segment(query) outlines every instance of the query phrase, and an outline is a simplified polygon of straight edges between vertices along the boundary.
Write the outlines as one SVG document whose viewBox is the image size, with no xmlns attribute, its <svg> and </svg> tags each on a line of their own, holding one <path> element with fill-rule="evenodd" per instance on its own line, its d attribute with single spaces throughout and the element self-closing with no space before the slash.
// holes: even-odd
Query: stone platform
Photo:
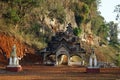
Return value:
<svg viewBox="0 0 120 80">
<path fill-rule="evenodd" d="M 6 70 L 13 72 L 19 72 L 23 70 L 21 66 L 19 65 L 15 66 L 11 65 L 8 65 L 6 68 Z"/>
</svg>

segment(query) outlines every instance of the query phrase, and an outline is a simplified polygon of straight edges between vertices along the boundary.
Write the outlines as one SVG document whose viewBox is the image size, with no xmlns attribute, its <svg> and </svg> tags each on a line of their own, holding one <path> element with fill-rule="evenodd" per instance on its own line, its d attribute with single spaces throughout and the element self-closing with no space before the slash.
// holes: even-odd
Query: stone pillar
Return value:
<svg viewBox="0 0 120 80">
<path fill-rule="evenodd" d="M 62 63 L 64 59 L 64 55 L 61 55 L 60 59 L 61 59 L 59 64 L 63 64 Z"/>
<path fill-rule="evenodd" d="M 68 57 L 68 66 L 70 62 L 70 60 L 69 55 Z"/>
<path fill-rule="evenodd" d="M 55 63 L 56 67 L 58 65 L 58 61 L 57 56 L 59 55 L 56 55 L 56 65 Z"/>
<path fill-rule="evenodd" d="M 68 55 L 68 65 L 70 65 L 70 55 Z"/>
</svg>

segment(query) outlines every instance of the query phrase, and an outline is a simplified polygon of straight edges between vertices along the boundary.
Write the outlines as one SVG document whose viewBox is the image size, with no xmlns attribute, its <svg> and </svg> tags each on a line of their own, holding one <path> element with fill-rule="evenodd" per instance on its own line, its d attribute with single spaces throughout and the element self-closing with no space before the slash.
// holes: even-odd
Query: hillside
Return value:
<svg viewBox="0 0 120 80">
<path fill-rule="evenodd" d="M 27 1 L 21 0 L 1 0 L 0 3 L 0 46 L 1 52 L 0 54 L 5 54 L 7 59 L 2 62 L 4 62 L 8 59 L 13 45 L 16 44 L 17 48 L 17 54 L 22 57 L 27 53 L 35 54 L 36 50 L 40 50 L 47 46 L 47 42 L 50 40 L 52 35 L 61 30 L 65 30 L 68 23 L 71 23 L 73 28 L 79 28 L 82 30 L 81 31 L 80 35 L 79 35 L 82 46 L 86 49 L 89 54 L 90 52 L 90 48 L 92 47 L 90 46 L 95 47 L 96 51 L 95 51 L 98 56 L 99 56 L 99 60 L 105 61 L 110 60 L 108 61 L 113 62 L 115 55 L 114 55 L 116 52 L 114 48 L 110 47 L 107 43 L 104 38 L 104 32 L 100 31 L 101 29 L 101 25 L 105 24 L 104 19 L 99 13 L 97 10 L 97 5 L 98 7 L 99 0 L 25 0 Z M 101 43 L 105 44 L 101 47 L 100 45 Z M 0 61 L 4 60 L 3 59 L 3 56 L 2 56 Z M 108 51 L 111 50 L 113 51 Z"/>
</svg>

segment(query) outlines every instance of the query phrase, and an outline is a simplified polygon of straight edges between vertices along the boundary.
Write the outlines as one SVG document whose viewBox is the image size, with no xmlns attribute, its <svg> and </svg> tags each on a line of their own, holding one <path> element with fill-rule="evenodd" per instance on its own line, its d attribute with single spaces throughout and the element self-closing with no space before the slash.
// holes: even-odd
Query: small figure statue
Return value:
<svg viewBox="0 0 120 80">
<path fill-rule="evenodd" d="M 93 49 L 92 48 L 92 53 L 89 60 L 89 67 L 93 68 L 91 67 L 97 67 L 97 61 L 96 56 Z"/>
<path fill-rule="evenodd" d="M 16 45 L 14 45 L 12 49 L 12 51 L 10 55 L 9 65 L 19 65 L 19 61 L 16 53 Z"/>
<path fill-rule="evenodd" d="M 14 45 L 12 49 L 12 51 L 10 55 L 9 62 L 9 64 L 6 68 L 7 70 L 17 72 L 17 71 L 21 71 L 22 69 L 21 65 L 19 65 L 19 60 L 22 58 L 17 57 L 16 50 L 16 45 Z"/>
</svg>

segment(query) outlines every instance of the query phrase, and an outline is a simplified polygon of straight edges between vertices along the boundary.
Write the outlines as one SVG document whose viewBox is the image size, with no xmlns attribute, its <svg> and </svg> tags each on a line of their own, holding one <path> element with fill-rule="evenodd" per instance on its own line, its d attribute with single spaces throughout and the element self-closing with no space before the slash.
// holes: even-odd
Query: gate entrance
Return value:
<svg viewBox="0 0 120 80">
<path fill-rule="evenodd" d="M 68 65 L 68 56 L 63 54 L 62 54 L 58 56 L 58 65 Z"/>
</svg>

